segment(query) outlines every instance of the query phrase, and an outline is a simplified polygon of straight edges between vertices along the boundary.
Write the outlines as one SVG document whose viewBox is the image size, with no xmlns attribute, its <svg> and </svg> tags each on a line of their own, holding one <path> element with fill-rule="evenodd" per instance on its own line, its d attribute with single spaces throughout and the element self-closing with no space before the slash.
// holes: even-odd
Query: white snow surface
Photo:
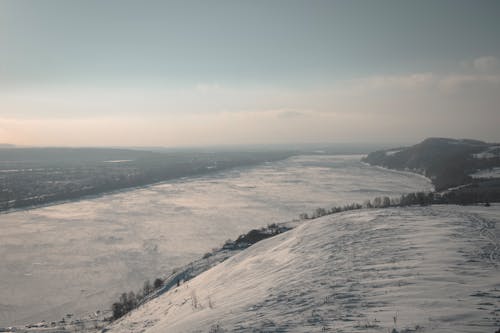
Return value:
<svg viewBox="0 0 500 333">
<path fill-rule="evenodd" d="M 68 314 L 81 318 L 109 308 L 122 292 L 141 289 L 145 280 L 169 275 L 173 269 L 183 266 L 200 257 L 229 238 L 235 239 L 238 235 L 271 223 L 292 220 L 302 212 L 310 213 L 318 207 L 330 207 L 372 199 L 376 196 L 398 196 L 403 193 L 429 190 L 433 188 L 429 180 L 416 175 L 375 168 L 359 163 L 360 156 L 297 156 L 289 159 L 248 168 L 238 168 L 196 177 L 175 180 L 139 189 L 38 208 L 26 209 L 0 214 L 0 327 L 57 320 Z"/>
<path fill-rule="evenodd" d="M 479 159 L 485 159 L 494 158 L 500 156 L 500 146 L 494 146 L 490 147 L 481 153 L 473 154 L 473 157 Z"/>
<path fill-rule="evenodd" d="M 402 149 L 399 149 L 395 150 L 390 150 L 385 152 L 385 153 L 387 156 L 391 156 L 402 151 Z"/>
<path fill-rule="evenodd" d="M 500 260 L 499 237 L 500 205 L 489 207 L 436 206 L 354 211 L 332 215 L 309 221 L 288 232 L 260 242 L 174 289 L 147 303 L 113 324 L 108 332 L 142 332 L 146 333 L 175 332 L 387 332 L 395 328 L 400 332 L 495 332 L 500 324 Z"/>
<path fill-rule="evenodd" d="M 500 178 L 500 167 L 493 167 L 495 168 L 479 170 L 473 174 L 471 174 L 471 177 L 474 178 L 478 179 L 479 178 L 483 179 L 486 178 Z"/>
</svg>

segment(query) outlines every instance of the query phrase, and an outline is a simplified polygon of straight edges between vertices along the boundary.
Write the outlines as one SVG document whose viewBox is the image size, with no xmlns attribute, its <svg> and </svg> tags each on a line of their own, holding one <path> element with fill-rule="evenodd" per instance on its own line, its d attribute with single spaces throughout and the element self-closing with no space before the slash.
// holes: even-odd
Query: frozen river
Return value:
<svg viewBox="0 0 500 333">
<path fill-rule="evenodd" d="M 220 245 L 228 238 L 234 238 L 250 229 L 293 219 L 303 212 L 309 213 L 317 207 L 329 207 L 371 199 L 376 196 L 396 196 L 408 192 L 432 190 L 430 182 L 421 176 L 371 167 L 359 162 L 360 156 L 324 156 L 299 156 L 255 167 L 230 170 L 201 177 L 184 179 L 84 200 L 2 214 L 0 220 L 0 327 L 15 324 L 59 320 L 67 313 L 80 315 L 108 308 L 121 292 L 139 289 L 145 280 L 163 276 Z"/>
</svg>

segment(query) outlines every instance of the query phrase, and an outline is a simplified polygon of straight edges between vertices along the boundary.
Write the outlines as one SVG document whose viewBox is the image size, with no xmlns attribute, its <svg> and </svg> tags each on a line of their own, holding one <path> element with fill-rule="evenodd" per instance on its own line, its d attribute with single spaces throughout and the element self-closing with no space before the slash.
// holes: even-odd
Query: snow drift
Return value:
<svg viewBox="0 0 500 333">
<path fill-rule="evenodd" d="M 176 288 L 143 305 L 109 327 L 109 332 L 269 332 L 387 332 L 395 329 L 400 332 L 494 332 L 500 324 L 500 258 L 498 222 L 500 218 L 500 205 L 489 207 L 436 206 L 354 211 L 332 215 L 309 221 L 288 232 L 260 242 Z"/>
</svg>

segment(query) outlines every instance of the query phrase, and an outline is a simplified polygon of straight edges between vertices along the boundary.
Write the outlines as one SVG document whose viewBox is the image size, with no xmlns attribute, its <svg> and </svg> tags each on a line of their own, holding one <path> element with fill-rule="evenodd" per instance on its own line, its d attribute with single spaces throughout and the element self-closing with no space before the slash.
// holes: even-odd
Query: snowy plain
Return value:
<svg viewBox="0 0 500 333">
<path fill-rule="evenodd" d="M 362 210 L 336 214 L 309 221 L 288 232 L 258 243 L 178 287 L 145 304 L 112 325 L 108 333 L 213 332 L 390 332 L 403 332 L 495 332 L 500 326 L 500 204 L 489 207 L 441 206 Z"/>
<path fill-rule="evenodd" d="M 421 176 L 370 167 L 359 162 L 361 156 L 326 156 L 316 155 L 296 157 L 255 167 L 235 169 L 196 178 L 187 178 L 105 196 L 49 206 L 0 214 L 0 326 L 4 326 L 58 320 L 69 313 L 81 317 L 94 311 L 107 309 L 121 292 L 139 289 L 145 280 L 168 275 L 173 269 L 191 262 L 225 241 L 251 229 L 296 218 L 300 213 L 313 211 L 317 207 L 330 207 L 364 200 L 383 195 L 396 196 L 408 192 L 431 190 L 433 185 Z"/>
</svg>

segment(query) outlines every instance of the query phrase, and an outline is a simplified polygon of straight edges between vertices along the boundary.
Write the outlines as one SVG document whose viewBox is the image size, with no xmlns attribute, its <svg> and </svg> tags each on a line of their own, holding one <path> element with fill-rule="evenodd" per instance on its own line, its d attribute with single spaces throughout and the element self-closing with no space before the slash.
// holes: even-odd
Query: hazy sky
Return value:
<svg viewBox="0 0 500 333">
<path fill-rule="evenodd" d="M 500 1 L 460 0 L 376 1 L 249 1 L 39 0 L 0 0 L 0 142 L 28 145 L 161 145 L 165 146 L 250 143 L 325 142 L 412 142 L 430 136 L 466 137 L 500 142 Z"/>
</svg>

